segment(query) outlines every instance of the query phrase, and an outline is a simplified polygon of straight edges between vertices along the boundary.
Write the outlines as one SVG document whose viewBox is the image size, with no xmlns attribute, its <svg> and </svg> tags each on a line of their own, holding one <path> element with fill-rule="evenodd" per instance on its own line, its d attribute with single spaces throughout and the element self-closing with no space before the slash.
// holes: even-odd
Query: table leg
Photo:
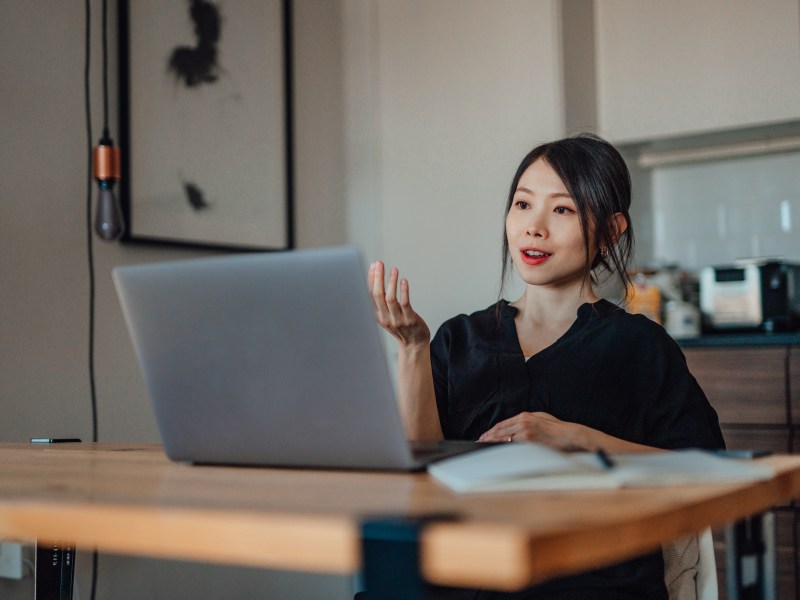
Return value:
<svg viewBox="0 0 800 600">
<path fill-rule="evenodd" d="M 75 551 L 75 546 L 58 541 L 51 543 L 41 543 L 37 541 L 36 548 L 35 575 L 35 600 L 72 600 L 73 594 Z"/>
<path fill-rule="evenodd" d="M 776 574 L 775 516 L 773 512 L 766 512 L 732 524 L 726 528 L 726 555 L 728 600 L 773 600 L 777 599 Z"/>
<path fill-rule="evenodd" d="M 398 517 L 378 518 L 365 521 L 361 525 L 362 547 L 363 581 L 365 591 L 356 595 L 356 600 L 426 600 L 429 596 L 429 587 L 422 577 L 420 569 L 420 538 L 424 527 L 432 522 L 455 519 L 455 515 L 431 515 L 416 517 Z"/>
</svg>

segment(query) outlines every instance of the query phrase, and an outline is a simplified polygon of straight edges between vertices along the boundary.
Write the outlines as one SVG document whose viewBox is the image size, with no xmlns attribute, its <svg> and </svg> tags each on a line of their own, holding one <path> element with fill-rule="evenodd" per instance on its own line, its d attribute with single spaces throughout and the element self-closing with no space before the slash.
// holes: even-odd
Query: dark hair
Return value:
<svg viewBox="0 0 800 600">
<path fill-rule="evenodd" d="M 520 164 L 512 181 L 504 214 L 508 215 L 520 180 L 524 172 L 537 160 L 543 159 L 551 166 L 564 184 L 574 201 L 577 209 L 586 251 L 586 271 L 593 282 L 597 282 L 597 272 L 604 270 L 608 276 L 615 273 L 626 290 L 630 280 L 627 267 L 632 255 L 634 240 L 629 211 L 631 200 L 631 179 L 627 166 L 619 152 L 609 143 L 598 136 L 584 133 L 538 146 L 526 155 Z M 500 294 L 502 296 L 509 268 L 509 248 L 504 219 L 503 240 L 502 276 Z M 628 227 L 621 235 L 617 235 L 615 213 L 621 213 Z M 593 225 L 595 231 L 594 248 L 590 248 L 590 229 Z M 595 258 L 589 261 L 595 250 Z"/>
</svg>

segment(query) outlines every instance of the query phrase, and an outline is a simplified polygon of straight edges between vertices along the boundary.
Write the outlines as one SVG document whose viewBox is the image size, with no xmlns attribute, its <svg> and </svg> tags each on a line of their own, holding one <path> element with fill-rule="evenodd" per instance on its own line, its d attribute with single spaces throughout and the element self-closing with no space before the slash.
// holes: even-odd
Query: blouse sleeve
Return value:
<svg viewBox="0 0 800 600">
<path fill-rule="evenodd" d="M 449 324 L 445 323 L 438 330 L 431 342 L 430 348 L 431 362 L 434 389 L 440 422 L 445 439 L 449 439 L 453 436 L 447 419 L 449 400 L 448 371 L 448 359 L 450 350 L 451 336 Z"/>
<path fill-rule="evenodd" d="M 692 448 L 717 449 L 725 447 L 717 415 L 701 388 L 689 370 L 683 353 L 671 337 L 659 327 L 655 327 L 646 350 L 640 354 L 650 365 L 642 364 L 641 373 L 649 374 L 650 382 L 641 382 L 652 389 L 646 419 L 646 435 L 650 445 L 667 449 Z"/>
</svg>

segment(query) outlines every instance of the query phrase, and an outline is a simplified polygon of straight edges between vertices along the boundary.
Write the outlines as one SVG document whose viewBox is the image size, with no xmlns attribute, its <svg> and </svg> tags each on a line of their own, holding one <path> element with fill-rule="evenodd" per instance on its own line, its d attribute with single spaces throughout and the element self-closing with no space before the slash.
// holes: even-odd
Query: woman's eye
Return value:
<svg viewBox="0 0 800 600">
<path fill-rule="evenodd" d="M 567 214 L 571 214 L 575 212 L 574 210 L 568 207 L 564 206 L 559 206 L 555 208 L 555 212 L 558 214 L 562 214 L 563 215 Z"/>
<path fill-rule="evenodd" d="M 516 201 L 515 202 L 515 206 L 518 208 L 522 209 L 526 209 L 530 206 L 528 202 L 523 200 L 518 200 Z"/>
</svg>

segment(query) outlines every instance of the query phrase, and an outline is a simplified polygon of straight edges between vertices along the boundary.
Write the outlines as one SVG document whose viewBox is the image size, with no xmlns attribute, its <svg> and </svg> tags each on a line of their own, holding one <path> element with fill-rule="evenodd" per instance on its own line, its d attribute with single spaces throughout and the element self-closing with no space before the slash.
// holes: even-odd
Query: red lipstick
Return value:
<svg viewBox="0 0 800 600">
<path fill-rule="evenodd" d="M 520 252 L 522 261 L 526 264 L 535 266 L 540 265 L 547 261 L 552 255 L 552 254 L 537 248 L 530 247 L 521 249 Z"/>
</svg>

